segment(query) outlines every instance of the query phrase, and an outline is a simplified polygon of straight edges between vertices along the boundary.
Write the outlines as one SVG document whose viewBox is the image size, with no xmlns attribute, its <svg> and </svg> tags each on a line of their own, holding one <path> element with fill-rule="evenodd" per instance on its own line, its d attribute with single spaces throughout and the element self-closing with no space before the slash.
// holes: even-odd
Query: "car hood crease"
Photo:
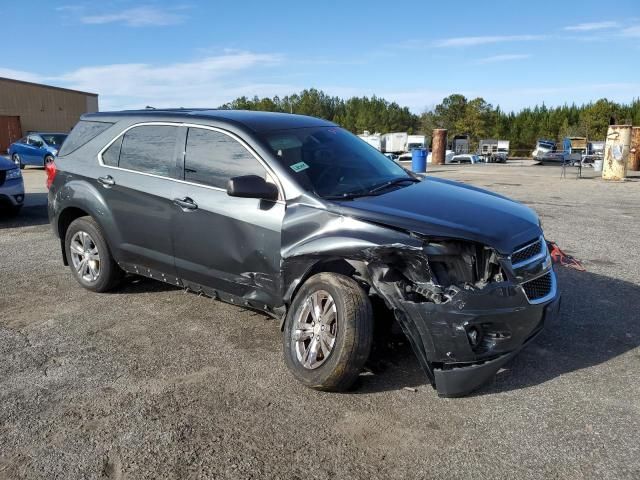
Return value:
<svg viewBox="0 0 640 480">
<path fill-rule="evenodd" d="M 537 215 L 528 207 L 505 197 L 485 190 L 452 181 L 427 177 L 422 182 L 380 195 L 360 198 L 349 201 L 334 202 L 338 210 L 342 214 L 432 237 L 457 238 L 481 243 L 497 249 L 500 253 L 509 254 L 518 246 L 540 235 L 541 231 Z"/>
</svg>

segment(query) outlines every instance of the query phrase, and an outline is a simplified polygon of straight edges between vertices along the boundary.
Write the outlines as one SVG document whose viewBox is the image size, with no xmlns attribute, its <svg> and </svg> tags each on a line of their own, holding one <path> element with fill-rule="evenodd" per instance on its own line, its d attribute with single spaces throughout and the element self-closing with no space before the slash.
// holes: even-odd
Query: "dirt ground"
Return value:
<svg viewBox="0 0 640 480">
<path fill-rule="evenodd" d="M 117 293 L 93 294 L 80 288 L 62 264 L 58 244 L 47 222 L 43 171 L 25 169 L 29 205 L 17 219 L 0 219 L 0 478 L 58 479 L 225 478 L 387 478 L 398 479 L 421 478 L 640 478 L 640 381 L 640 220 L 640 176 L 624 183 L 605 183 L 587 170 L 585 179 L 560 178 L 560 168 L 513 161 L 506 165 L 441 166 L 431 174 L 482 186 L 527 203 L 541 215 L 547 237 L 584 262 L 587 272 L 559 269 L 563 303 L 561 316 L 488 385 L 472 396 L 460 399 L 440 399 L 426 381 L 406 343 L 378 356 L 375 370 L 362 375 L 355 390 L 346 394 L 316 393 L 292 379 L 282 361 L 281 335 L 274 319 L 147 280 L 129 280 Z"/>
</svg>

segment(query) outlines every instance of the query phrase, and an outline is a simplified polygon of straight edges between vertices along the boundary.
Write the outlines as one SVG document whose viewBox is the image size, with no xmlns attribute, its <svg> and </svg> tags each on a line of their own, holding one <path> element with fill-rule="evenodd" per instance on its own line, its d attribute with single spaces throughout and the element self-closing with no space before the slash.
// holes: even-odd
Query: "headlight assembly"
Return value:
<svg viewBox="0 0 640 480">
<path fill-rule="evenodd" d="M 14 168 L 12 169 L 7 171 L 6 176 L 6 180 L 21 178 L 21 172 L 19 168 Z"/>
</svg>

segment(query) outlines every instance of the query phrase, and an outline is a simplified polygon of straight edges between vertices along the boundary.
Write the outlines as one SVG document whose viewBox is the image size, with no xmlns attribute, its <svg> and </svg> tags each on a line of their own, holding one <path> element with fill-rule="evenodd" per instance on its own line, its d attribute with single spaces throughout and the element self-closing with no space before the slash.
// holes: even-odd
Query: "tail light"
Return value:
<svg viewBox="0 0 640 480">
<path fill-rule="evenodd" d="M 46 186 L 49 190 L 55 178 L 57 172 L 57 168 L 56 167 L 55 162 L 52 161 L 47 164 L 45 168 L 47 177 L 46 180 Z"/>
</svg>

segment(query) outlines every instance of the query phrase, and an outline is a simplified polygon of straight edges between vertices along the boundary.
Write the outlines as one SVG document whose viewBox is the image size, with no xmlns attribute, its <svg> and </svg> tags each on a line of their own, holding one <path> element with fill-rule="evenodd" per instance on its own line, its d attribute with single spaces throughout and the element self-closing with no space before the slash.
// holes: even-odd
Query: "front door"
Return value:
<svg viewBox="0 0 640 480">
<path fill-rule="evenodd" d="M 171 222 L 174 209 L 172 189 L 176 179 L 178 151 L 183 152 L 178 146 L 177 138 L 180 129 L 178 125 L 154 124 L 133 127 L 117 138 L 100 155 L 100 174 L 96 181 L 96 186 L 102 194 L 113 220 L 112 249 L 117 260 L 124 263 L 127 269 L 149 276 L 172 283 L 176 283 L 171 234 Z"/>
<path fill-rule="evenodd" d="M 23 152 L 21 156 L 23 164 L 42 166 L 45 152 L 43 140 L 39 136 L 35 135 L 29 135 L 27 138 L 27 144 L 23 148 Z"/>
<path fill-rule="evenodd" d="M 174 189 L 175 199 L 179 202 L 188 202 L 175 206 L 172 225 L 176 268 L 180 277 L 199 286 L 209 293 L 226 292 L 243 299 L 253 306 L 279 306 L 282 302 L 280 291 L 280 262 L 281 230 L 285 207 L 284 201 L 269 201 L 228 196 L 226 192 L 227 181 L 232 177 L 246 175 L 259 175 L 273 182 L 273 179 L 255 154 L 233 136 L 220 130 L 195 127 L 188 129 L 184 159 L 184 182 L 176 182 Z"/>
</svg>

